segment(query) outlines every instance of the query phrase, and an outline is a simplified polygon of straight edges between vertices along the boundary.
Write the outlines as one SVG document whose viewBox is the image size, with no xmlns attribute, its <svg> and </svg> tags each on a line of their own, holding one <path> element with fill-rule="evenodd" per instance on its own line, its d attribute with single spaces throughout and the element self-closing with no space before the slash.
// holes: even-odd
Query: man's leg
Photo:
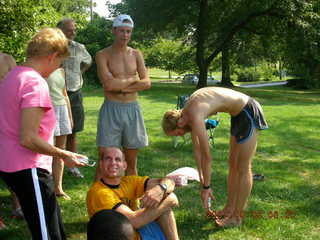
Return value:
<svg viewBox="0 0 320 240">
<path fill-rule="evenodd" d="M 238 162 L 238 171 L 239 179 L 238 177 L 239 186 L 236 204 L 235 215 L 239 216 L 244 213 L 243 212 L 245 208 L 249 195 L 250 195 L 253 183 L 251 167 L 252 160 L 256 152 L 257 142 L 257 132 L 256 129 L 254 133 L 252 136 L 247 142 L 243 144 L 239 144 L 240 152 L 239 151 Z"/>
<path fill-rule="evenodd" d="M 71 133 L 73 134 L 67 135 L 67 137 L 66 150 L 77 153 L 77 138 L 76 133 Z M 80 171 L 77 167 L 73 167 L 75 168 L 69 168 L 70 173 L 74 176 L 77 177 L 82 178 L 84 177 Z"/>
<path fill-rule="evenodd" d="M 238 152 L 238 157 L 236 160 L 236 176 L 235 185 L 233 189 L 235 192 L 235 203 L 234 210 L 231 216 L 229 216 L 222 220 L 217 222 L 220 226 L 226 227 L 231 226 L 236 226 L 241 224 L 242 219 L 247 200 L 251 192 L 252 186 L 252 178 L 251 165 L 252 159 L 255 153 L 257 144 L 257 132 L 255 129 L 252 137 L 245 143 L 241 144 L 237 144 L 234 151 Z"/>
<path fill-rule="evenodd" d="M 103 147 L 99 146 L 98 149 L 98 156 L 99 154 L 98 160 L 98 164 L 96 166 L 96 171 L 94 179 L 94 181 L 97 181 L 101 179 L 100 169 L 99 165 L 100 167 L 100 162 L 102 159 L 103 158 L 106 147 Z"/>
<path fill-rule="evenodd" d="M 67 135 L 67 139 L 66 150 L 73 152 L 75 152 L 76 154 L 77 150 L 77 144 L 76 133 L 71 133 L 73 134 Z"/>
<path fill-rule="evenodd" d="M 236 200 L 237 196 L 236 192 L 238 176 L 237 167 L 237 161 L 239 153 L 239 148 L 238 150 L 237 145 L 236 138 L 233 136 L 230 137 L 229 158 L 228 162 L 229 166 L 229 171 L 227 183 L 227 201 L 226 205 L 223 209 L 223 210 L 217 212 L 217 215 L 221 217 L 226 217 L 231 216 L 235 208 Z"/>
<path fill-rule="evenodd" d="M 127 167 L 126 174 L 127 176 L 132 175 L 138 175 L 137 166 L 137 161 L 138 149 L 128 149 L 124 148 L 123 152 L 124 152 L 126 163 L 127 161 Z"/>
<path fill-rule="evenodd" d="M 174 214 L 174 213 L 171 208 L 170 210 L 161 215 L 157 220 L 158 223 L 167 240 L 178 240 L 179 238 L 176 222 Z"/>
</svg>

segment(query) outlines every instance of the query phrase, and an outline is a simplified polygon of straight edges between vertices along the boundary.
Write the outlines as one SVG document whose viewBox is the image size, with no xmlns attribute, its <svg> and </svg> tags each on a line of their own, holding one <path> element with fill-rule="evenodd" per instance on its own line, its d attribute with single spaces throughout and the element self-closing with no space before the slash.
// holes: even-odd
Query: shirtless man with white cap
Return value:
<svg viewBox="0 0 320 240">
<path fill-rule="evenodd" d="M 100 111 L 98 123 L 97 138 L 97 144 L 101 160 L 104 152 L 107 147 L 118 147 L 123 149 L 128 166 L 126 173 L 128 175 L 137 175 L 137 159 L 138 149 L 148 145 L 148 139 L 140 107 L 137 101 L 139 91 L 145 90 L 151 87 L 151 82 L 149 78 L 142 53 L 138 50 L 128 46 L 134 25 L 132 18 L 128 15 L 123 14 L 116 17 L 113 22 L 112 32 L 114 36 L 114 41 L 112 45 L 99 51 L 96 55 L 96 60 L 99 78 L 103 86 L 105 99 Z"/>
</svg>

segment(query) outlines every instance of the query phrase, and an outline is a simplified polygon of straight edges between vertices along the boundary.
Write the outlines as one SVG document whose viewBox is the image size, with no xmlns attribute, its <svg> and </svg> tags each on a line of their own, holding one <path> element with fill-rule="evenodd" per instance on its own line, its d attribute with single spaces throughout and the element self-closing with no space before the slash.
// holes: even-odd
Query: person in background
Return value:
<svg viewBox="0 0 320 240">
<path fill-rule="evenodd" d="M 103 86 L 105 100 L 100 109 L 97 132 L 97 145 L 101 156 L 106 147 L 116 147 L 123 148 L 123 150 L 128 167 L 126 171 L 126 175 L 137 175 L 137 157 L 139 149 L 148 145 L 148 138 L 141 110 L 138 101 L 138 92 L 151 88 L 151 83 L 142 53 L 138 50 L 128 46 L 134 25 L 133 21 L 129 15 L 120 15 L 114 18 L 112 32 L 114 36 L 114 41 L 112 45 L 97 52 L 96 57 L 98 76 Z"/>
<path fill-rule="evenodd" d="M 63 68 L 59 68 L 52 73 L 47 79 L 48 85 L 49 85 L 50 95 L 54 108 L 56 119 L 56 124 L 54 132 L 55 140 L 55 146 L 65 150 L 66 144 L 67 135 L 72 133 L 72 116 L 70 104 L 65 85 L 65 73 Z M 55 192 L 57 197 L 61 197 L 67 200 L 71 199 L 63 190 L 62 184 L 63 180 L 64 161 L 61 159 L 53 157 L 53 164 L 52 168 L 54 181 L 55 185 Z"/>
<path fill-rule="evenodd" d="M 10 55 L 5 53 L 0 52 L 0 84 L 8 72 L 9 72 L 16 66 L 16 62 L 14 58 Z M 12 206 L 13 210 L 12 211 L 12 216 L 15 217 L 19 218 L 23 218 L 23 212 L 22 212 L 20 204 L 15 193 L 9 188 L 12 200 Z M 0 217 L 0 229 L 4 228 L 5 226 L 1 216 Z M 1 98 L 0 100 L 1 102 Z"/>
<path fill-rule="evenodd" d="M 87 71 L 91 65 L 92 61 L 92 58 L 86 49 L 85 46 L 73 40 L 75 39 L 76 33 L 76 24 L 74 20 L 69 18 L 65 18 L 57 23 L 57 27 L 61 29 L 65 35 L 68 40 L 68 45 L 70 56 L 65 59 L 62 66 L 65 71 L 66 84 L 68 97 L 69 97 L 72 113 L 73 119 L 73 123 L 72 134 L 68 135 L 67 138 L 66 149 L 72 152 L 78 152 L 77 145 L 77 133 L 82 131 L 84 128 L 84 114 L 83 99 L 81 89 L 83 85 L 83 73 Z M 72 174 L 77 177 L 83 178 L 82 174 L 77 168 L 69 169 Z"/>
<path fill-rule="evenodd" d="M 61 30 L 53 28 L 44 28 L 35 34 L 28 44 L 26 54 L 26 61 L 9 72 L 0 85 L 0 151 L 1 155 L 0 168 L 0 178 L 16 193 L 22 208 L 25 218 L 34 240 L 57 240 L 66 239 L 59 208 L 55 195 L 51 172 L 52 168 L 52 156 L 63 159 L 66 165 L 70 167 L 86 165 L 77 160 L 85 156 L 58 148 L 53 145 L 53 134 L 56 121 L 47 83 L 45 79 L 60 66 L 64 58 L 69 55 L 68 42 Z"/>
</svg>

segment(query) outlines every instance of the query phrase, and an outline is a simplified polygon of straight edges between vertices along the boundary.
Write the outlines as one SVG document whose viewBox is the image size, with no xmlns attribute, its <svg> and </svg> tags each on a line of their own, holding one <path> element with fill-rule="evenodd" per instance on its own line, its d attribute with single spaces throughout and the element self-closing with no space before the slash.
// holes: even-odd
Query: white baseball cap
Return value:
<svg viewBox="0 0 320 240">
<path fill-rule="evenodd" d="M 134 27 L 134 23 L 132 19 L 129 15 L 124 14 L 120 14 L 122 15 L 118 15 L 113 21 L 113 25 L 111 26 L 116 27 L 128 27 L 132 28 Z"/>
</svg>

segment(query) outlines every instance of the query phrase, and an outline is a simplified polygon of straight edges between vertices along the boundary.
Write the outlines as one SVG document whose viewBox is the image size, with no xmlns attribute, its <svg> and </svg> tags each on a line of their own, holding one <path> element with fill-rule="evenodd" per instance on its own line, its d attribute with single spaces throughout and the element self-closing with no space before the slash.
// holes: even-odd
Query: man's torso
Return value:
<svg viewBox="0 0 320 240">
<path fill-rule="evenodd" d="M 203 88 L 198 90 L 192 94 L 185 107 L 185 113 L 187 114 L 194 115 L 194 112 L 198 117 L 199 115 L 205 118 L 218 112 L 223 112 L 228 113 L 232 116 L 237 115 L 244 107 L 248 101 L 249 97 L 243 93 L 232 90 L 227 88 L 213 87 L 209 87 L 207 88 Z"/>
<path fill-rule="evenodd" d="M 128 47 L 126 52 L 116 52 L 111 48 L 113 47 L 109 47 L 103 50 L 106 58 L 107 65 L 112 75 L 116 78 L 128 78 L 137 76 L 137 59 L 136 50 L 132 48 Z M 137 92 L 129 93 L 121 93 L 109 92 L 105 92 L 105 97 L 110 100 L 121 102 L 129 102 L 136 101 L 138 96 Z"/>
</svg>

